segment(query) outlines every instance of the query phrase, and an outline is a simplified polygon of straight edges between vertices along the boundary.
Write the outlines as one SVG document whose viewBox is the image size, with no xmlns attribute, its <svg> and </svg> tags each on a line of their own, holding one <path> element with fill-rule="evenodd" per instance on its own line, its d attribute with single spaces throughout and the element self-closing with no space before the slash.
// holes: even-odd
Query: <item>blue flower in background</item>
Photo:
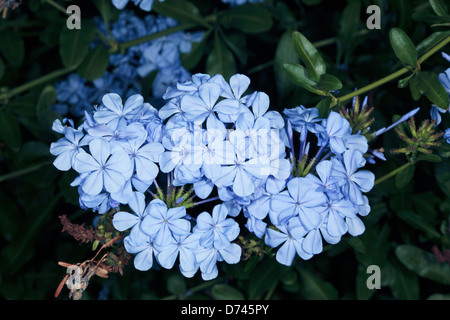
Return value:
<svg viewBox="0 0 450 320">
<path fill-rule="evenodd" d="M 222 2 L 226 4 L 230 4 L 230 6 L 236 6 L 241 5 L 245 3 L 253 3 L 264 2 L 264 0 L 222 0 Z"/>
<path fill-rule="evenodd" d="M 153 4 L 154 0 L 132 0 L 132 1 L 136 6 L 139 5 L 139 8 L 145 11 L 151 11 L 152 9 Z M 130 0 L 112 0 L 113 5 L 118 9 L 121 10 L 127 5 Z M 161 2 L 165 0 L 159 0 Z"/>
<path fill-rule="evenodd" d="M 443 138 L 447 140 L 446 141 L 449 145 L 450 143 L 450 128 L 449 128 L 447 129 L 446 129 L 444 133 Z"/>
</svg>

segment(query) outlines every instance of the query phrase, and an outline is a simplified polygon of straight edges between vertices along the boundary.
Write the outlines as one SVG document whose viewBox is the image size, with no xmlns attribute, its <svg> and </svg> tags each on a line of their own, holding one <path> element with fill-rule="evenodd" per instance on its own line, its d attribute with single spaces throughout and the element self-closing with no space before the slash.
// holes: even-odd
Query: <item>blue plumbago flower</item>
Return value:
<svg viewBox="0 0 450 320">
<path fill-rule="evenodd" d="M 296 255 L 300 256 L 302 259 L 306 260 L 310 259 L 313 255 L 306 252 L 303 248 L 304 237 L 306 232 L 298 219 L 292 219 L 287 223 L 282 225 L 276 226 L 276 229 L 271 228 L 267 228 L 265 239 L 266 244 L 271 247 L 277 247 L 282 246 L 277 250 L 276 257 L 277 261 L 282 264 L 287 266 L 291 265 Z"/>
<path fill-rule="evenodd" d="M 442 119 L 441 113 L 443 114 L 447 112 L 447 110 L 445 109 L 440 108 L 433 104 L 430 110 L 430 116 L 433 121 L 435 121 L 435 126 L 437 126 L 441 123 Z"/>
<path fill-rule="evenodd" d="M 128 253 L 135 254 L 134 261 L 134 265 L 136 269 L 142 271 L 146 271 L 152 268 L 154 261 L 154 256 L 159 253 L 155 247 L 151 237 L 144 234 L 142 234 L 138 237 L 132 237 L 131 235 L 124 237 L 124 247 Z"/>
<path fill-rule="evenodd" d="M 94 114 L 94 119 L 97 123 L 101 124 L 105 124 L 113 130 L 118 130 L 116 129 L 122 128 L 132 120 L 139 117 L 140 113 L 143 103 L 143 97 L 137 94 L 132 96 L 127 99 L 124 105 L 122 103 L 122 98 L 118 94 L 110 93 L 103 96 L 102 101 L 102 106 L 98 108 Z"/>
<path fill-rule="evenodd" d="M 171 244 L 174 236 L 185 236 L 190 232 L 191 226 L 189 221 L 183 218 L 186 216 L 186 211 L 185 207 L 172 208 L 168 209 L 166 204 L 161 199 L 156 199 L 151 201 L 148 207 L 148 213 L 142 222 L 142 230 L 153 238 L 155 243 L 159 246 L 163 246 Z"/>
<path fill-rule="evenodd" d="M 449 145 L 450 143 L 450 128 L 446 129 L 444 134 L 443 137 Z"/>
<path fill-rule="evenodd" d="M 287 184 L 287 190 L 273 196 L 270 205 L 271 211 L 279 212 L 277 224 L 281 224 L 289 220 L 293 217 L 298 217 L 307 231 L 317 227 L 322 223 L 321 215 L 320 213 L 326 204 L 327 198 L 325 193 L 316 191 L 306 178 L 297 177 L 291 179 Z"/>
<path fill-rule="evenodd" d="M 145 217 L 149 213 L 149 208 L 145 203 L 145 195 L 140 192 L 133 192 L 128 202 L 128 205 L 133 213 L 131 213 L 124 211 L 119 211 L 114 214 L 113 221 L 113 227 L 119 231 L 125 231 L 131 229 L 130 233 L 131 237 L 139 237 L 141 232 L 141 224 Z"/>
<path fill-rule="evenodd" d="M 111 146 L 108 142 L 102 139 L 94 139 L 89 144 L 89 150 L 90 154 L 84 152 L 76 154 L 74 166 L 75 170 L 81 174 L 86 174 L 81 185 L 83 191 L 90 195 L 97 195 L 103 190 L 112 193 L 118 192 L 125 184 L 127 179 L 131 177 L 130 173 L 131 163 L 128 155 L 122 150 L 118 150 L 113 153 Z"/>
<path fill-rule="evenodd" d="M 179 267 L 180 271 L 184 276 L 189 278 L 193 277 L 199 268 L 196 256 L 196 253 L 199 247 L 199 239 L 201 235 L 200 233 L 189 233 L 182 236 L 174 236 L 172 242 L 165 246 L 158 246 L 159 252 L 157 258 L 160 265 L 167 269 L 172 269 L 177 258 L 179 258 Z"/>
<path fill-rule="evenodd" d="M 205 247 L 209 247 L 212 246 L 217 249 L 223 249 L 229 246 L 229 245 L 238 235 L 240 230 L 237 222 L 229 217 L 227 220 L 228 209 L 225 205 L 221 204 L 214 207 L 212 214 L 212 216 L 206 212 L 201 213 L 197 218 L 196 226 L 193 231 L 201 234 L 200 240 L 200 244 Z"/>
<path fill-rule="evenodd" d="M 64 137 L 55 142 L 50 145 L 50 154 L 57 156 L 53 163 L 56 168 L 62 171 L 67 171 L 74 167 L 75 157 L 80 153 L 85 151 L 80 147 L 84 145 L 82 141 L 84 134 L 81 130 L 77 130 L 71 127 L 66 127 L 62 133 L 64 132 Z"/>
<path fill-rule="evenodd" d="M 139 8 L 147 12 L 152 10 L 152 8 L 154 0 L 132 0 L 132 1 L 135 5 L 139 5 Z M 113 5 L 118 9 L 120 10 L 124 9 L 130 0 L 112 0 Z M 158 1 L 162 2 L 165 0 L 160 0 Z"/>
</svg>

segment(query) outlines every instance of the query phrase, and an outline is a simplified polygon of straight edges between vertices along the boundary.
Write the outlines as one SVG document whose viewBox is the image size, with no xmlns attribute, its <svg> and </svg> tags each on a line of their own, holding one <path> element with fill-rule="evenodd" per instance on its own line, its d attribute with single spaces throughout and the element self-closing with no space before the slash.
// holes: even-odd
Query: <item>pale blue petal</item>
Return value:
<svg viewBox="0 0 450 320">
<path fill-rule="evenodd" d="M 103 96 L 102 101 L 104 106 L 110 110 L 118 115 L 121 115 L 123 110 L 122 99 L 118 94 L 114 93 L 108 93 Z M 94 117 L 95 119 L 95 115 L 94 113 Z"/>
<path fill-rule="evenodd" d="M 276 255 L 276 259 L 279 263 L 287 266 L 291 266 L 296 254 L 296 249 L 294 244 L 292 240 L 287 240 L 278 250 Z"/>
<path fill-rule="evenodd" d="M 167 246 L 159 248 L 161 250 L 160 251 L 157 256 L 158 263 L 164 268 L 169 269 L 171 269 L 174 265 L 178 255 L 179 249 L 177 244 L 175 243 L 174 243 Z"/>
<path fill-rule="evenodd" d="M 271 247 L 274 248 L 278 247 L 280 245 L 288 239 L 288 236 L 285 234 L 270 228 L 266 228 L 266 235 L 264 239 L 266 244 Z"/>
<path fill-rule="evenodd" d="M 319 229 L 314 229 L 307 234 L 303 241 L 302 247 L 307 253 L 314 254 L 318 254 L 322 252 L 323 248 L 322 238 Z"/>
<path fill-rule="evenodd" d="M 82 185 L 82 190 L 89 195 L 96 195 L 100 193 L 102 191 L 103 187 L 103 174 L 99 171 L 92 171 L 86 178 L 83 182 Z"/>
<path fill-rule="evenodd" d="M 242 98 L 241 97 L 245 92 L 248 88 L 250 84 L 250 79 L 246 76 L 242 74 L 234 74 L 230 79 L 230 86 L 232 89 L 234 96 L 238 99 Z"/>
<path fill-rule="evenodd" d="M 235 264 L 239 262 L 241 258 L 242 249 L 241 248 L 238 244 L 233 243 L 224 248 L 219 250 L 219 255 L 220 253 L 221 258 L 229 264 Z"/>
<path fill-rule="evenodd" d="M 365 232 L 365 227 L 361 219 L 357 217 L 355 218 L 346 218 L 345 220 L 348 226 L 348 232 L 353 236 L 358 236 Z"/>
<path fill-rule="evenodd" d="M 263 116 L 267 111 L 269 107 L 270 101 L 269 97 L 266 93 L 262 92 L 258 92 L 252 104 L 252 110 L 256 117 L 258 118 Z"/>
<path fill-rule="evenodd" d="M 140 221 L 139 217 L 133 214 L 126 212 L 120 211 L 116 213 L 115 212 L 113 219 L 113 227 L 119 231 L 123 231 L 127 230 L 135 225 Z"/>
<path fill-rule="evenodd" d="M 98 170 L 100 169 L 100 165 L 99 164 L 91 155 L 84 152 L 82 154 L 81 152 L 76 155 L 74 164 L 74 168 L 77 172 L 82 173 L 86 173 Z"/>
<path fill-rule="evenodd" d="M 144 250 L 140 252 L 135 256 L 134 261 L 134 265 L 136 269 L 142 271 L 146 271 L 150 269 L 153 265 L 153 248 L 149 246 Z"/>
</svg>

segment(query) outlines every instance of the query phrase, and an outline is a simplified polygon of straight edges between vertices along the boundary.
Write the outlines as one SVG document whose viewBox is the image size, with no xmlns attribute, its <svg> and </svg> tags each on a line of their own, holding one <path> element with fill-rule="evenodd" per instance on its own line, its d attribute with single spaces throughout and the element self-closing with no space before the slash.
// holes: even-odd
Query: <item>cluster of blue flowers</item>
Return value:
<svg viewBox="0 0 450 320">
<path fill-rule="evenodd" d="M 124 54 L 116 53 L 110 55 L 108 68 L 103 76 L 91 82 L 84 79 L 75 72 L 54 85 L 57 92 L 57 101 L 53 108 L 63 115 L 70 114 L 74 116 L 82 116 L 85 110 L 91 111 L 104 94 L 111 92 L 127 97 L 142 92 L 142 80 L 152 72 L 156 74 L 152 86 L 153 100 L 160 100 L 167 87 L 190 78 L 190 74 L 182 65 L 180 59 L 181 54 L 190 52 L 192 48 L 192 43 L 201 41 L 205 32 L 185 32 L 181 31 L 130 47 Z M 131 11 L 124 10 L 119 13 L 118 20 L 110 25 L 110 33 L 117 43 L 126 42 L 162 31 L 177 25 L 177 21 L 169 17 L 150 15 L 140 18 Z M 109 35 L 101 18 L 95 18 L 98 29 L 106 36 Z"/>
<path fill-rule="evenodd" d="M 154 0 L 132 0 L 133 3 L 141 9 L 145 11 L 151 11 L 153 6 Z M 126 5 L 131 1 L 129 0 L 112 0 L 112 4 L 118 9 L 120 10 L 124 9 Z M 162 2 L 165 0 L 160 0 L 158 1 Z"/>
<path fill-rule="evenodd" d="M 131 1 L 135 4 L 133 5 L 139 6 L 140 9 L 148 12 L 151 11 L 153 6 L 154 0 L 133 0 Z M 264 2 L 264 0 L 222 0 L 223 3 L 230 4 L 230 6 L 236 6 L 241 5 L 245 3 L 251 3 Z M 121 10 L 125 8 L 130 1 L 131 0 L 112 0 L 113 5 L 118 9 Z M 158 1 L 162 2 L 165 0 L 160 0 Z"/>
<path fill-rule="evenodd" d="M 100 213 L 104 213 L 112 208 L 116 208 L 121 204 L 128 204 L 129 199 L 134 191 L 145 192 L 159 173 L 159 169 L 155 163 L 164 149 L 160 141 L 162 127 L 158 117 L 157 110 L 148 103 L 144 103 L 142 96 L 137 94 L 130 97 L 122 105 L 122 98 L 114 93 L 103 95 L 102 104 L 92 115 L 85 111 L 85 121 L 76 129 L 72 120 L 54 121 L 53 130 L 65 136 L 50 145 L 50 152 L 57 157 L 53 163 L 58 170 L 65 171 L 72 169 L 78 172 L 79 176 L 70 185 L 78 187 L 80 198 L 80 206 L 85 209 L 89 208 Z"/>
<path fill-rule="evenodd" d="M 236 6 L 241 5 L 245 3 L 261 3 L 265 1 L 263 0 L 222 0 L 223 3 L 230 4 L 230 6 Z"/>
<path fill-rule="evenodd" d="M 434 105 L 432 105 L 430 112 L 432 120 L 436 121 L 435 125 L 437 126 L 441 123 L 442 119 L 441 113 L 442 114 L 446 114 L 444 113 L 450 112 L 450 106 L 446 109 L 439 108 L 438 106 Z M 444 72 L 440 73 L 438 77 L 441 83 L 449 96 L 450 98 L 450 68 L 447 68 Z M 444 133 L 443 137 L 448 144 L 450 144 L 450 128 L 447 128 Z M 447 53 L 442 53 L 443 58 L 450 62 L 450 55 L 446 54 Z"/>
<path fill-rule="evenodd" d="M 199 269 L 204 280 L 212 279 L 218 275 L 217 262 L 224 261 L 230 264 L 240 262 L 242 249 L 236 242 L 238 236 L 244 231 L 235 218 L 243 214 L 246 231 L 253 234 L 268 246 L 277 249 L 276 260 L 285 265 L 291 265 L 296 255 L 306 260 L 322 251 L 324 241 L 335 245 L 346 232 L 355 237 L 364 231 L 364 225 L 359 216 L 366 216 L 371 210 L 365 194 L 374 186 L 374 176 L 370 171 L 362 169 L 366 162 L 364 155 L 369 149 L 365 136 L 353 133 L 349 122 L 338 113 L 332 111 L 326 119 L 320 118 L 317 108 L 298 107 L 284 110 L 284 116 L 278 112 L 269 110 L 270 101 L 267 94 L 257 91 L 249 93 L 250 79 L 243 74 L 236 74 L 227 81 L 220 75 L 195 74 L 189 80 L 168 88 L 163 97 L 167 103 L 158 110 L 148 103 L 137 93 L 124 100 L 116 93 L 104 94 L 101 105 L 91 114 L 86 111 L 84 122 L 76 129 L 71 120 L 54 121 L 53 129 L 65 136 L 52 144 L 50 150 L 56 157 L 54 164 L 59 170 L 74 170 L 80 174 L 71 185 L 78 187 L 81 207 L 104 213 L 112 208 L 116 208 L 112 224 L 119 231 L 128 233 L 123 242 L 127 252 L 135 254 L 134 265 L 138 270 L 149 270 L 156 262 L 164 268 L 172 269 L 177 261 L 181 274 L 191 278 Z M 219 201 L 211 213 L 204 212 L 194 217 L 189 214 L 183 204 L 184 194 L 170 206 L 149 189 L 152 185 L 158 189 L 158 175 L 166 175 L 171 189 L 192 185 L 194 196 L 201 199 L 196 205 L 211 201 Z M 307 158 L 308 170 L 300 175 L 295 175 L 294 164 L 299 163 Z M 299 144 L 294 143 L 294 135 L 299 135 Z M 147 204 L 147 194 L 153 195 Z M 218 196 L 211 196 L 215 188 Z"/>
</svg>

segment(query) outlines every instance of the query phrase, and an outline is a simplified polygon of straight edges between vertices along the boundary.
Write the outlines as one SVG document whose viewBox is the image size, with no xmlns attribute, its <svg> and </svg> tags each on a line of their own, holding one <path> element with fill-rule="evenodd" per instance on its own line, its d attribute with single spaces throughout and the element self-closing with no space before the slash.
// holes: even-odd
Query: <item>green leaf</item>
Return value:
<svg viewBox="0 0 450 320">
<path fill-rule="evenodd" d="M 441 234 L 431 225 L 427 222 L 419 215 L 413 212 L 405 210 L 403 210 L 396 213 L 398 217 L 399 217 L 413 227 L 419 230 L 423 231 L 430 237 L 435 239 L 439 239 L 441 238 Z"/>
<path fill-rule="evenodd" d="M 315 47 L 304 35 L 297 31 L 293 32 L 293 40 L 294 48 L 302 61 L 304 62 L 306 67 L 308 76 L 315 82 L 319 82 L 320 76 L 326 73 L 326 67 L 325 63 L 317 49 Z"/>
<path fill-rule="evenodd" d="M 436 293 L 431 295 L 426 299 L 429 300 L 450 300 L 450 294 L 444 294 Z"/>
<path fill-rule="evenodd" d="M 273 24 L 272 16 L 269 11 L 265 8 L 261 6 L 253 4 L 244 4 L 239 6 L 236 6 L 225 12 L 220 18 L 220 23 L 226 28 L 232 27 L 246 33 L 259 33 L 264 32 L 270 30 Z"/>
<path fill-rule="evenodd" d="M 444 2 L 443 2 L 440 0 L 429 0 L 429 1 L 434 12 L 439 16 L 447 16 L 448 12 L 448 9 Z"/>
<path fill-rule="evenodd" d="M 252 300 L 261 298 L 263 294 L 269 290 L 278 283 L 281 272 L 285 267 L 278 263 L 274 258 L 267 258 L 259 264 L 258 268 L 255 268 L 252 272 L 250 278 L 248 293 L 248 299 Z"/>
<path fill-rule="evenodd" d="M 359 300 L 367 300 L 371 298 L 372 296 L 376 291 L 375 289 L 369 289 L 367 286 L 367 281 L 369 274 L 367 273 L 367 269 L 361 265 L 358 265 L 358 270 L 356 276 L 356 298 Z"/>
<path fill-rule="evenodd" d="M 152 10 L 164 16 L 171 17 L 177 20 L 181 23 L 192 23 L 201 25 L 209 28 L 209 25 L 204 19 L 201 15 L 199 9 L 192 3 L 188 1 L 184 0 L 165 0 L 164 2 L 154 1 L 153 5 Z"/>
<path fill-rule="evenodd" d="M 60 37 L 60 43 L 59 50 L 62 62 L 65 67 L 70 68 L 75 68 L 80 65 L 83 60 L 86 56 L 89 50 L 89 46 L 94 37 L 96 30 L 95 26 L 91 24 L 84 23 L 82 29 L 73 29 L 63 28 Z"/>
<path fill-rule="evenodd" d="M 330 111 L 330 107 L 332 100 L 333 99 L 329 96 L 327 96 L 319 101 L 316 105 L 315 107 L 318 109 L 320 118 L 326 118 L 328 115 Z"/>
<path fill-rule="evenodd" d="M 40 95 L 37 102 L 36 109 L 36 116 L 40 125 L 45 128 L 50 128 L 53 122 L 58 116 L 58 114 L 50 111 L 50 106 L 55 103 L 57 95 L 56 89 L 51 85 L 47 85 L 43 90 Z"/>
<path fill-rule="evenodd" d="M 316 276 L 310 272 L 299 268 L 300 275 L 304 286 L 305 295 L 307 299 L 314 300 L 334 300 L 338 299 L 338 293 L 336 289 L 329 283 Z"/>
<path fill-rule="evenodd" d="M 356 251 L 362 253 L 363 255 L 367 251 L 365 246 L 364 243 L 360 237 L 352 237 L 347 240 L 347 243 L 351 245 Z"/>
<path fill-rule="evenodd" d="M 397 173 L 395 177 L 395 183 L 397 187 L 397 188 L 402 189 L 410 182 L 414 175 L 415 170 L 415 166 L 413 165 L 409 165 L 402 170 Z"/>
<path fill-rule="evenodd" d="M 447 109 L 450 103 L 449 99 L 449 95 L 447 93 L 445 89 L 439 80 L 438 76 L 432 72 L 423 71 L 418 73 L 416 86 L 422 95 L 424 95 L 434 104 L 439 107 L 443 109 Z"/>
<path fill-rule="evenodd" d="M 216 32 L 213 49 L 207 59 L 206 64 L 206 72 L 212 76 L 218 74 L 222 74 L 227 81 L 236 71 L 236 65 L 234 57 L 230 50 L 228 49 L 220 38 Z"/>
<path fill-rule="evenodd" d="M 417 46 L 417 51 L 419 56 L 421 56 L 427 52 L 450 35 L 450 31 L 437 31 L 439 32 L 435 32 L 420 42 Z"/>
<path fill-rule="evenodd" d="M 85 58 L 77 69 L 78 74 L 82 77 L 90 81 L 97 79 L 103 76 L 108 66 L 109 62 L 109 52 L 107 48 L 103 45 L 99 45 L 92 50 L 87 54 Z"/>
<path fill-rule="evenodd" d="M 421 161 L 425 161 L 437 163 L 442 161 L 442 159 L 439 155 L 435 154 L 421 154 L 416 158 L 416 162 Z"/>
<path fill-rule="evenodd" d="M 435 178 L 439 187 L 446 195 L 446 196 L 450 198 L 450 172 L 448 169 L 450 165 L 450 163 L 449 159 L 445 159 L 445 160 L 441 162 L 436 164 L 434 168 L 435 172 Z"/>
<path fill-rule="evenodd" d="M 406 268 L 402 265 L 397 262 L 393 264 L 392 280 L 389 286 L 392 291 L 393 296 L 397 299 L 404 300 L 418 300 L 420 296 L 419 293 L 419 283 L 417 275 Z"/>
<path fill-rule="evenodd" d="M 292 34 L 290 31 L 286 31 L 281 37 L 279 41 L 275 52 L 274 69 L 275 77 L 275 81 L 279 95 L 283 98 L 287 96 L 291 92 L 295 86 L 286 73 L 283 69 L 283 63 L 290 63 L 299 64 L 299 58 L 293 46 L 292 39 Z"/>
<path fill-rule="evenodd" d="M 32 257 L 33 251 L 36 244 L 37 244 L 36 239 L 43 229 L 54 211 L 54 207 L 62 197 L 58 194 L 48 201 L 42 210 L 35 210 L 26 217 L 22 224 L 28 228 L 23 228 L 17 232 L 10 243 L 1 250 L 0 256 L 2 263 L 0 266 L 0 274 L 7 272 L 12 275 L 18 272 L 23 264 Z"/>
<path fill-rule="evenodd" d="M 244 300 L 245 298 L 241 291 L 235 288 L 228 285 L 222 284 L 217 284 L 212 287 L 211 292 L 212 296 L 217 300 Z"/>
<path fill-rule="evenodd" d="M 420 100 L 421 94 L 417 86 L 418 84 L 418 74 L 417 74 L 409 80 L 409 85 L 412 98 L 416 101 Z"/>
<path fill-rule="evenodd" d="M 102 17 L 102 19 L 105 24 L 106 29 L 109 30 L 109 21 L 111 20 L 112 16 L 112 5 L 111 1 L 107 0 L 97 0 L 93 2 L 99 11 Z"/>
<path fill-rule="evenodd" d="M 286 73 L 292 81 L 299 86 L 313 93 L 321 95 L 326 96 L 327 93 L 325 91 L 316 89 L 317 83 L 308 77 L 307 73 L 306 68 L 299 64 L 287 63 L 283 64 L 283 68 Z"/>
<path fill-rule="evenodd" d="M 2 59 L 0 57 L 0 80 L 1 80 L 5 72 L 5 65 Z"/>
<path fill-rule="evenodd" d="M 342 82 L 336 77 L 332 75 L 328 74 L 324 74 L 320 76 L 320 80 L 317 86 L 317 89 L 322 90 L 329 92 L 334 90 L 338 90 L 342 88 Z"/>
<path fill-rule="evenodd" d="M 20 149 L 22 140 L 22 136 L 19 124 L 14 114 L 7 108 L 2 108 L 0 111 L 0 139 L 10 148 L 15 152 L 18 152 Z"/>
<path fill-rule="evenodd" d="M 361 1 L 357 0 L 349 1 L 342 14 L 340 21 L 338 33 L 337 50 L 338 48 L 337 56 L 337 60 L 339 64 L 343 56 L 345 56 L 344 63 L 348 63 L 350 55 L 355 47 L 355 38 L 357 34 L 360 21 Z"/>
<path fill-rule="evenodd" d="M 450 284 L 450 265 L 447 263 L 438 263 L 433 254 L 410 244 L 403 244 L 405 245 L 400 245 L 396 248 L 395 253 L 397 257 L 407 268 L 420 276 L 439 283 L 446 284 Z"/>
<path fill-rule="evenodd" d="M 196 43 L 192 43 L 192 48 L 190 52 L 188 53 L 181 53 L 180 59 L 183 66 L 188 70 L 190 70 L 194 68 L 201 60 L 205 52 L 205 44 L 210 35 L 211 31 L 207 31 L 200 42 Z"/>
<path fill-rule="evenodd" d="M 3 54 L 8 63 L 14 66 L 20 66 L 23 62 L 25 54 L 25 45 L 23 40 L 20 36 L 19 33 L 9 29 L 0 32 L 0 50 Z"/>
<path fill-rule="evenodd" d="M 400 61 L 404 64 L 413 68 L 415 68 L 417 64 L 418 54 L 413 42 L 406 33 L 402 30 L 398 28 L 392 28 L 389 33 L 390 42 L 395 54 Z"/>
<path fill-rule="evenodd" d="M 186 283 L 185 279 L 180 275 L 178 274 L 173 274 L 168 278 L 167 283 L 167 289 L 171 294 L 178 295 L 184 294 L 186 291 Z"/>
</svg>

